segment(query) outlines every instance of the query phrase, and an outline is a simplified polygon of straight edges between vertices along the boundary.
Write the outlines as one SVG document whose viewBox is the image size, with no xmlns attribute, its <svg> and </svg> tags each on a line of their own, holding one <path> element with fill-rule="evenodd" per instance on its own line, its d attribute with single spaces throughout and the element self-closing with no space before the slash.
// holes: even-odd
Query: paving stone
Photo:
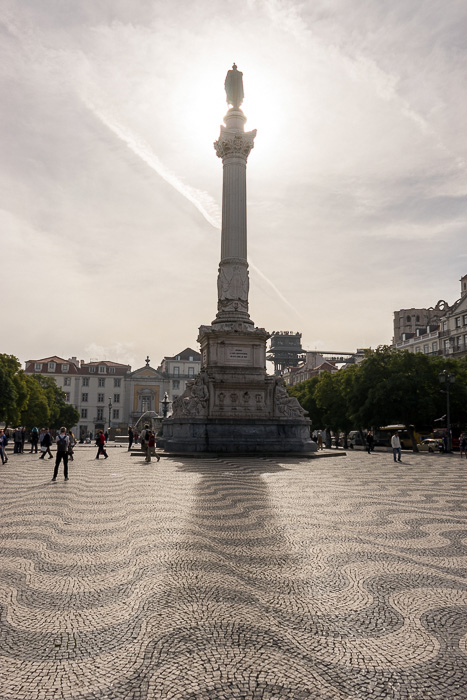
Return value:
<svg viewBox="0 0 467 700">
<path fill-rule="evenodd" d="M 97 464 L 85 448 L 77 448 L 68 482 L 51 483 L 50 466 L 32 455 L 13 455 L 0 470 L 2 501 L 0 524 L 0 700 L 286 700 L 368 700 L 467 700 L 467 462 L 456 455 L 404 454 L 403 464 L 395 466 L 391 454 L 358 452 L 327 459 L 240 457 L 184 459 L 166 457 L 150 465 L 122 450 L 109 451 L 110 459 Z"/>
</svg>

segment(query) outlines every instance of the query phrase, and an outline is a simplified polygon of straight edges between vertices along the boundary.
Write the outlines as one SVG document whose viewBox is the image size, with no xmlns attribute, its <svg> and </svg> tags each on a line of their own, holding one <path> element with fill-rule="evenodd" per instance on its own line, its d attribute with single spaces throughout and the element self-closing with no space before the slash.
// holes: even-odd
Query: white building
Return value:
<svg viewBox="0 0 467 700">
<path fill-rule="evenodd" d="M 166 393 L 170 403 L 184 391 L 188 380 L 195 377 L 200 372 L 201 354 L 187 347 L 183 352 L 173 357 L 164 357 L 159 368 L 155 369 L 151 367 L 149 358 L 146 359 L 146 366 L 131 372 L 131 366 L 110 361 L 91 361 L 87 363 L 74 357 L 66 359 L 55 356 L 48 357 L 37 360 L 30 360 L 25 363 L 25 374 L 40 374 L 54 378 L 58 386 L 64 393 L 67 401 L 80 412 L 79 424 L 73 427 L 74 434 L 81 438 L 100 429 L 110 428 L 125 435 L 129 425 L 134 425 L 144 412 L 154 411 L 162 416 L 162 402 Z"/>
<path fill-rule="evenodd" d="M 461 296 L 451 307 L 444 301 L 439 301 L 436 306 L 425 309 L 404 309 L 394 312 L 394 335 L 392 347 L 417 353 L 421 352 L 425 354 L 459 357 L 467 355 L 467 274 L 461 278 Z"/>
</svg>

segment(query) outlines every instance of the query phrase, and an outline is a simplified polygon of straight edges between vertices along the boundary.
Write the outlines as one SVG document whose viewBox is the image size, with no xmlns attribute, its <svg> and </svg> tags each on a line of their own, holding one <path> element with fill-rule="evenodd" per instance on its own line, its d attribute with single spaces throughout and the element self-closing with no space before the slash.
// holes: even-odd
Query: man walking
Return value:
<svg viewBox="0 0 467 700">
<path fill-rule="evenodd" d="M 51 452 L 50 447 L 52 443 L 52 438 L 49 431 L 49 428 L 46 428 L 41 444 L 41 454 L 40 459 L 44 459 L 46 454 L 49 453 L 49 459 L 54 458 Z"/>
<path fill-rule="evenodd" d="M 128 433 L 128 451 L 131 451 L 132 446 L 134 437 L 133 429 L 132 426 L 129 426 Z"/>
<path fill-rule="evenodd" d="M 68 456 L 69 438 L 66 432 L 66 427 L 62 427 L 59 434 L 56 438 L 57 449 L 55 465 L 52 481 L 56 481 L 57 476 L 60 463 L 63 459 L 64 467 L 64 477 L 65 481 L 68 481 Z"/>
<path fill-rule="evenodd" d="M 395 431 L 391 439 L 391 444 L 393 452 L 394 462 L 401 462 L 401 445 L 399 436 L 398 431 Z M 397 455 L 397 460 L 396 458 Z"/>
<path fill-rule="evenodd" d="M 33 427 L 31 431 L 30 439 L 31 443 L 31 448 L 30 453 L 34 453 L 33 452 L 37 453 L 38 451 L 39 432 L 37 427 Z"/>
<path fill-rule="evenodd" d="M 99 430 L 98 435 L 96 439 L 96 444 L 98 447 L 98 451 L 95 459 L 99 459 L 99 454 L 103 454 L 105 459 L 109 458 L 108 457 L 108 456 L 105 449 L 105 437 L 104 432 L 103 430 Z"/>
</svg>

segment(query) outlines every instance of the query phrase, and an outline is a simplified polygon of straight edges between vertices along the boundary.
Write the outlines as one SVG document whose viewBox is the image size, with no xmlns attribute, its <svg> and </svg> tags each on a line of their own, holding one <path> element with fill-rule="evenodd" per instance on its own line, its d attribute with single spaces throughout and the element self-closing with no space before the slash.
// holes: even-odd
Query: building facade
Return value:
<svg viewBox="0 0 467 700">
<path fill-rule="evenodd" d="M 162 416 L 162 402 L 166 393 L 170 405 L 184 390 L 188 380 L 197 376 L 200 370 L 200 354 L 190 348 L 186 348 L 183 352 L 173 357 L 164 357 L 158 369 L 151 368 L 149 358 L 146 359 L 146 365 L 134 371 L 127 365 L 105 360 L 85 362 L 74 357 L 66 359 L 55 356 L 26 361 L 25 373 L 42 375 L 52 377 L 65 395 L 66 401 L 74 406 L 80 413 L 80 421 L 73 429 L 76 437 L 83 438 L 91 434 L 95 435 L 99 429 L 109 429 L 115 433 L 125 434 L 129 425 L 134 425 L 145 412 L 150 410 Z"/>
<path fill-rule="evenodd" d="M 467 274 L 460 279 L 461 289 L 461 297 L 451 306 L 442 300 L 438 302 L 436 306 L 425 309 L 404 309 L 394 312 L 394 335 L 392 347 L 412 352 L 453 357 L 462 357 L 467 355 Z"/>
</svg>

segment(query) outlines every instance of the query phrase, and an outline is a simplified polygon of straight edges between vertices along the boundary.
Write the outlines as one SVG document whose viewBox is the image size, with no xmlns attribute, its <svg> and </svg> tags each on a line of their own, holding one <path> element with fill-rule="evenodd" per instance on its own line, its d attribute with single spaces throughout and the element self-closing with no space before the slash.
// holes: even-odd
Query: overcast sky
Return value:
<svg viewBox="0 0 467 700">
<path fill-rule="evenodd" d="M 188 346 L 196 348 L 198 326 L 212 322 L 216 312 L 223 165 L 212 147 L 227 109 L 223 83 L 234 60 L 244 77 L 246 128 L 259 130 L 247 169 L 251 317 L 257 326 L 272 330 L 301 331 L 305 349 L 352 350 L 391 342 L 394 309 L 434 305 L 441 297 L 452 304 L 460 295 L 459 277 L 467 272 L 466 220 L 467 148 L 467 2 L 463 0 L 235 0 L 1 0 L 0 208 L 3 320 L 0 351 L 14 354 L 23 361 L 53 355 L 127 362 L 137 369 L 148 353 L 153 366 Z"/>
</svg>

